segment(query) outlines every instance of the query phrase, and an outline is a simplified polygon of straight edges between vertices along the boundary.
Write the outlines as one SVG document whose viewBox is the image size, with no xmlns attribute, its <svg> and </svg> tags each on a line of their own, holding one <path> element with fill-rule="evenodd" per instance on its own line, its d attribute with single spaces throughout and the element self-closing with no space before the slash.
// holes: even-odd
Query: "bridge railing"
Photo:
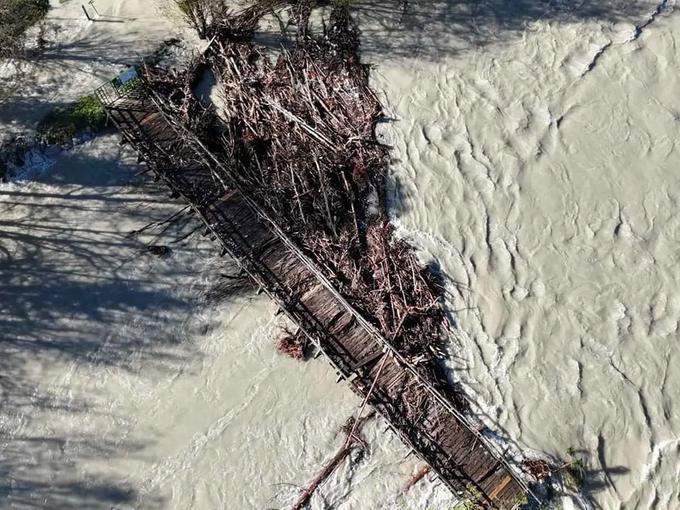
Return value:
<svg viewBox="0 0 680 510">
<path fill-rule="evenodd" d="M 377 329 L 342 296 L 318 267 L 288 236 L 278 225 L 242 188 L 232 170 L 221 161 L 190 131 L 170 118 L 163 106 L 163 100 L 152 91 L 149 96 L 153 104 L 154 110 L 158 112 L 183 141 L 190 143 L 196 151 L 196 155 L 226 189 L 235 189 L 244 201 L 268 224 L 270 229 L 280 240 L 317 279 L 347 312 L 351 314 L 354 318 L 378 344 L 414 376 L 427 392 L 466 429 L 476 437 L 506 470 L 527 495 L 538 501 L 516 467 L 510 464 L 496 443 L 480 432 L 468 418 L 454 407 L 450 401 L 408 361 L 398 351 Z M 138 89 L 142 78 L 136 76 L 132 86 L 122 86 L 114 80 L 103 85 L 94 92 L 104 106 L 112 105 L 116 100 L 128 96 L 132 90 Z"/>
<path fill-rule="evenodd" d="M 137 89 L 142 82 L 142 78 L 140 77 L 136 67 L 132 66 L 113 79 L 103 84 L 94 91 L 95 96 L 103 106 L 107 106 L 124 97 L 129 95 Z"/>
<path fill-rule="evenodd" d="M 206 167 L 210 168 L 215 178 L 227 189 L 235 189 L 246 203 L 269 225 L 271 230 L 282 242 L 355 319 L 385 351 L 390 353 L 401 365 L 413 375 L 441 406 L 456 418 L 459 423 L 476 437 L 506 470 L 527 495 L 538 501 L 526 482 L 522 479 L 520 471 L 508 462 L 498 445 L 481 433 L 467 417 L 455 408 L 449 400 L 408 361 L 398 351 L 363 315 L 344 298 L 313 261 L 305 254 L 300 249 L 278 225 L 242 188 L 232 170 L 225 165 L 190 131 L 170 118 L 164 109 L 162 99 L 152 92 L 152 99 L 156 107 L 166 121 L 184 141 L 192 143 L 196 148 L 197 156 L 201 157 Z M 229 178 L 229 183 L 224 178 L 225 174 Z M 215 172 L 216 167 L 222 172 Z"/>
</svg>

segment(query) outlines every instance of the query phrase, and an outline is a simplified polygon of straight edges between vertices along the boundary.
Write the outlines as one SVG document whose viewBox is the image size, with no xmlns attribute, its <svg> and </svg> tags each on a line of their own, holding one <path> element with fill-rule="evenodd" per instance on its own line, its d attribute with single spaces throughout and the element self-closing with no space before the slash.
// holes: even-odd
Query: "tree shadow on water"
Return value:
<svg viewBox="0 0 680 510">
<path fill-rule="evenodd" d="M 120 158 L 92 157 L 77 149 L 60 157 L 54 169 L 30 183 L 0 188 L 0 436 L 0 508 L 109 508 L 134 504 L 143 508 L 162 508 L 164 500 L 154 493 L 142 495 L 126 478 L 106 467 L 113 459 L 128 458 L 147 463 L 152 431 L 131 428 L 132 416 L 118 415 L 110 401 L 108 379 L 124 387 L 141 378 L 147 384 L 175 377 L 179 371 L 190 372 L 203 355 L 189 339 L 210 329 L 215 319 L 194 312 L 209 298 L 213 300 L 220 273 L 234 274 L 230 261 L 213 257 L 213 247 L 205 243 L 174 244 L 171 254 L 161 259 L 145 251 L 145 240 L 157 236 L 155 230 L 142 240 L 130 235 L 130 231 L 167 217 L 183 206 L 170 200 L 159 185 L 142 182 L 129 186 L 135 167 L 121 163 Z M 247 286 L 219 286 L 220 301 L 247 291 Z M 173 231 L 159 240 L 170 243 L 179 232 Z"/>
<path fill-rule="evenodd" d="M 630 23 L 632 32 L 640 30 L 649 24 L 657 15 L 668 13 L 672 9 L 664 3 L 645 0 L 443 0 L 439 1 L 415 0 L 404 2 L 400 0 L 358 0 L 353 6 L 360 20 L 362 49 L 370 55 L 381 57 L 408 57 L 432 60 L 493 43 L 513 41 L 522 37 L 532 23 L 540 21 L 555 23 L 570 23 L 588 21 L 612 24 L 622 22 Z"/>
<path fill-rule="evenodd" d="M 138 492 L 130 485 L 112 478 L 81 475 L 78 465 L 86 459 L 105 459 L 120 455 L 123 445 L 105 441 L 101 438 L 83 435 L 75 431 L 67 437 L 14 435 L 3 447 L 0 459 L 0 506 L 7 508 L 29 509 L 38 508 L 80 509 L 109 509 L 118 505 L 131 505 L 138 499 Z M 143 508 L 163 508 L 162 497 L 145 495 Z M 126 456 L 146 446 L 141 444 L 125 444 L 124 448 Z"/>
</svg>

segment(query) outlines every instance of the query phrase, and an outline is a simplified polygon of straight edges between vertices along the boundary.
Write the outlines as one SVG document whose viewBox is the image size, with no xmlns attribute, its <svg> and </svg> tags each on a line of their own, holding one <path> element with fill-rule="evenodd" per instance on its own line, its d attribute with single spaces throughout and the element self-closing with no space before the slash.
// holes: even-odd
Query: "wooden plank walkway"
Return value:
<svg viewBox="0 0 680 510">
<path fill-rule="evenodd" d="M 505 509 L 516 508 L 531 492 L 489 440 L 469 425 L 468 421 L 385 340 L 375 328 L 344 300 L 316 266 L 246 194 L 240 190 L 223 162 L 218 161 L 191 133 L 182 132 L 150 98 L 133 91 L 124 96 L 99 95 L 111 120 L 151 169 L 174 193 L 182 197 L 201 218 L 207 230 L 315 344 L 356 393 L 363 398 L 371 391 L 367 402 L 382 415 L 397 435 L 422 458 L 451 490 L 460 495 L 473 496 L 481 507 Z"/>
</svg>

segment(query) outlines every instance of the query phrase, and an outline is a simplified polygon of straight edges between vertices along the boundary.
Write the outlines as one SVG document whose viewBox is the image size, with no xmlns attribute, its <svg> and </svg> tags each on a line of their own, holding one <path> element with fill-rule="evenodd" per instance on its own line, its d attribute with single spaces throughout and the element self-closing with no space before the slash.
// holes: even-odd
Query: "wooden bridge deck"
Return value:
<svg viewBox="0 0 680 510">
<path fill-rule="evenodd" d="M 199 142 L 177 128 L 150 98 L 129 96 L 104 101 L 108 116 L 154 172 L 174 193 L 180 195 L 200 217 L 214 237 L 317 346 L 357 394 L 364 398 L 373 387 L 367 402 L 382 415 L 401 439 L 437 473 L 445 484 L 457 494 L 474 495 L 481 507 L 512 509 L 527 498 L 528 488 L 485 437 L 471 427 L 446 399 L 394 350 L 384 338 L 342 298 L 314 265 L 234 182 L 226 182 L 229 172 Z"/>
</svg>

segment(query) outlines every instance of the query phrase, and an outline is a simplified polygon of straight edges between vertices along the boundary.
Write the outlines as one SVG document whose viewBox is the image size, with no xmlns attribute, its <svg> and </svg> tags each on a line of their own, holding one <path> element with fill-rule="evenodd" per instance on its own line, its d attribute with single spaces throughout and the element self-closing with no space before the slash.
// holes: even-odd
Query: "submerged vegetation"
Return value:
<svg viewBox="0 0 680 510">
<path fill-rule="evenodd" d="M 575 450 L 570 448 L 568 451 L 569 461 L 564 464 L 560 469 L 564 486 L 567 490 L 579 493 L 582 489 L 586 474 L 586 461 L 582 458 L 577 458 Z"/>
<path fill-rule="evenodd" d="M 57 108 L 48 114 L 38 126 L 38 131 L 46 142 L 52 144 L 66 143 L 79 133 L 84 132 L 96 133 L 104 127 L 106 122 L 106 114 L 103 108 L 93 94 L 82 98 L 76 102 L 67 106 Z"/>
</svg>

